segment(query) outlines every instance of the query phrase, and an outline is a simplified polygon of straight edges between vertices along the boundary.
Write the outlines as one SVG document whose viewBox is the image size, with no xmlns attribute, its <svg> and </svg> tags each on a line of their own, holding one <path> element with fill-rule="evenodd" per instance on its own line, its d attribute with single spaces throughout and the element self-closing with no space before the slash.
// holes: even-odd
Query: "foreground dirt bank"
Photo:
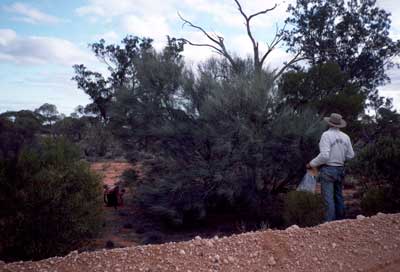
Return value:
<svg viewBox="0 0 400 272">
<path fill-rule="evenodd" d="M 197 238 L 188 242 L 174 243 L 159 245 L 143 246 L 83 253 L 72 252 L 64 257 L 57 257 L 35 262 L 25 262 L 6 264 L 0 264 L 0 271 L 56 271 L 60 272 L 69 271 L 113 271 L 117 272 L 132 271 L 274 271 L 400 271 L 400 214 L 390 215 L 380 214 L 370 218 L 362 218 L 355 220 L 345 220 L 322 225 L 312 228 L 299 229 L 295 226 L 283 231 L 266 231 L 249 233 L 228 237 L 209 239 Z"/>
</svg>

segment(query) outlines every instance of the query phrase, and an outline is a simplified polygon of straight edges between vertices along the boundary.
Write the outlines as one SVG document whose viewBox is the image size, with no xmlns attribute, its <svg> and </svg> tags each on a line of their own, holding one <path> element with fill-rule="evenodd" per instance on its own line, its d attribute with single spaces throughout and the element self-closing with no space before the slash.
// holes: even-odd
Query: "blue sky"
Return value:
<svg viewBox="0 0 400 272">
<path fill-rule="evenodd" d="M 249 41 L 246 35 L 242 20 L 232 0 L 72 0 L 66 1 L 56 0 L 32 0 L 26 1 L 0 0 L 0 113 L 8 110 L 35 109 L 45 102 L 55 104 L 61 113 L 70 114 L 77 105 L 84 105 L 89 102 L 88 97 L 81 91 L 76 88 L 75 82 L 71 81 L 73 74 L 72 65 L 82 63 L 93 69 L 104 72 L 106 68 L 97 61 L 88 49 L 87 45 L 102 38 L 109 42 L 114 43 L 119 41 L 128 34 L 140 36 L 148 36 L 154 38 L 156 48 L 161 48 L 165 43 L 166 35 L 188 38 L 193 41 L 201 42 L 205 40 L 201 34 L 188 27 L 182 28 L 182 23 L 177 15 L 178 11 L 185 17 L 211 31 L 223 35 L 230 50 L 243 57 L 250 53 Z M 278 8 L 266 16 L 261 17 L 253 22 L 254 32 L 260 42 L 270 40 L 275 28 L 275 24 L 283 25 L 283 20 L 287 17 L 286 10 L 287 4 L 295 0 L 277 0 Z M 389 73 L 393 82 L 381 88 L 381 94 L 394 98 L 395 107 L 400 110 L 400 70 L 394 70 Z M 392 38 L 400 38 L 400 7 L 395 0 L 378 0 L 379 5 L 392 12 Z M 209 57 L 212 53 L 208 48 L 186 47 L 185 56 L 188 63 L 195 63 Z M 248 14 L 272 6 L 275 1 L 255 0 L 241 0 L 242 5 Z M 284 61 L 291 57 L 285 53 L 285 47 L 276 49 L 266 63 L 272 67 L 280 67 Z"/>
</svg>

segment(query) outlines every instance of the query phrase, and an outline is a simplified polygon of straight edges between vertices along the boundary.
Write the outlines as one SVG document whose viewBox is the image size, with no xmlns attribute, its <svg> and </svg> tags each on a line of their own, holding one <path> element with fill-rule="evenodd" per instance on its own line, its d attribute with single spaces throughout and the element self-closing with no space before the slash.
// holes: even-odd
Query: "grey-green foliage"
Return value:
<svg viewBox="0 0 400 272">
<path fill-rule="evenodd" d="M 67 141 L 62 139 L 44 138 L 28 146 L 23 146 L 16 157 L 5 157 L 0 160 L 0 204 L 1 208 L 0 215 L 0 238 L 1 242 L 0 253 L 1 259 L 15 260 L 20 259 L 39 259 L 66 253 L 75 248 L 84 240 L 95 236 L 101 225 L 101 192 L 100 179 L 90 171 L 89 165 L 79 160 L 79 151 Z"/>
<path fill-rule="evenodd" d="M 196 222 L 213 213 L 226 212 L 264 217 L 273 211 L 273 202 L 280 193 L 285 191 L 288 185 L 296 183 L 304 173 L 304 165 L 316 152 L 321 126 L 315 113 L 276 108 L 276 92 L 274 84 L 274 73 L 266 70 L 256 71 L 252 60 L 236 58 L 234 70 L 227 59 L 209 59 L 195 70 L 185 67 L 181 53 L 183 49 L 182 41 L 170 38 L 166 47 L 160 52 L 155 51 L 150 40 L 128 37 L 124 41 L 125 47 L 107 46 L 102 42 L 95 47 L 95 54 L 111 62 L 115 77 L 110 78 L 107 94 L 112 96 L 106 103 L 107 120 L 112 131 L 120 140 L 129 159 L 142 161 L 145 171 L 144 180 L 135 180 L 136 201 L 147 213 L 177 225 Z M 81 66 L 76 77 L 79 85 L 94 99 L 103 92 L 102 85 L 92 85 L 90 80 L 92 73 L 87 74 Z M 148 153 L 138 159 L 137 153 Z M 99 102 L 98 108 L 103 108 L 103 104 Z"/>
<path fill-rule="evenodd" d="M 243 60 L 243 71 L 234 73 L 224 60 L 211 59 L 200 68 L 196 76 L 188 74 L 191 85 L 184 85 L 183 94 L 184 118 L 176 119 L 172 118 L 159 128 L 153 128 L 157 133 L 162 157 L 155 157 L 144 162 L 148 176 L 143 183 L 138 184 L 136 199 L 150 214 L 161 217 L 174 224 L 191 223 L 205 218 L 211 213 L 226 211 L 262 217 L 268 216 L 272 211 L 272 203 L 278 194 L 285 191 L 289 184 L 295 184 L 303 174 L 304 166 L 316 152 L 319 137 L 323 128 L 316 115 L 311 112 L 298 112 L 287 110 L 275 113 L 272 72 L 264 71 L 262 77 L 255 77 L 249 61 Z"/>
</svg>

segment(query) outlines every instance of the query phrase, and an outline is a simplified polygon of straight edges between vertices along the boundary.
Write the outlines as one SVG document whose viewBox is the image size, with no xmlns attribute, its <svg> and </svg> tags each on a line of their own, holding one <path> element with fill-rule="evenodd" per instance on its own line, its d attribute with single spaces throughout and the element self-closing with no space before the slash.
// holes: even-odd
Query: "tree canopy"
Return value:
<svg viewBox="0 0 400 272">
<path fill-rule="evenodd" d="M 356 0 L 297 0 L 294 5 L 289 6 L 290 17 L 286 21 L 292 28 L 286 31 L 285 40 L 289 48 L 289 52 L 301 52 L 311 66 L 327 63 L 336 63 L 348 77 L 348 81 L 361 89 L 371 105 L 376 109 L 385 104 L 378 94 L 377 87 L 381 86 L 390 81 L 386 71 L 395 66 L 394 57 L 400 54 L 400 40 L 394 40 L 389 36 L 391 23 L 390 13 L 378 7 L 375 0 L 360 1 Z"/>
</svg>

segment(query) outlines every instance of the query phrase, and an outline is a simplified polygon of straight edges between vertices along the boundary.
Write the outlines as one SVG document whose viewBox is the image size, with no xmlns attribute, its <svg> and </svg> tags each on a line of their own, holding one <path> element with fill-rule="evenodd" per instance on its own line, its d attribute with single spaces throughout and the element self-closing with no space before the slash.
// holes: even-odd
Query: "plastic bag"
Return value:
<svg viewBox="0 0 400 272">
<path fill-rule="evenodd" d="M 302 180 L 298 186 L 296 190 L 299 191 L 304 191 L 308 192 L 315 193 L 316 187 L 316 178 L 309 173 L 307 172 L 304 176 Z"/>
</svg>

